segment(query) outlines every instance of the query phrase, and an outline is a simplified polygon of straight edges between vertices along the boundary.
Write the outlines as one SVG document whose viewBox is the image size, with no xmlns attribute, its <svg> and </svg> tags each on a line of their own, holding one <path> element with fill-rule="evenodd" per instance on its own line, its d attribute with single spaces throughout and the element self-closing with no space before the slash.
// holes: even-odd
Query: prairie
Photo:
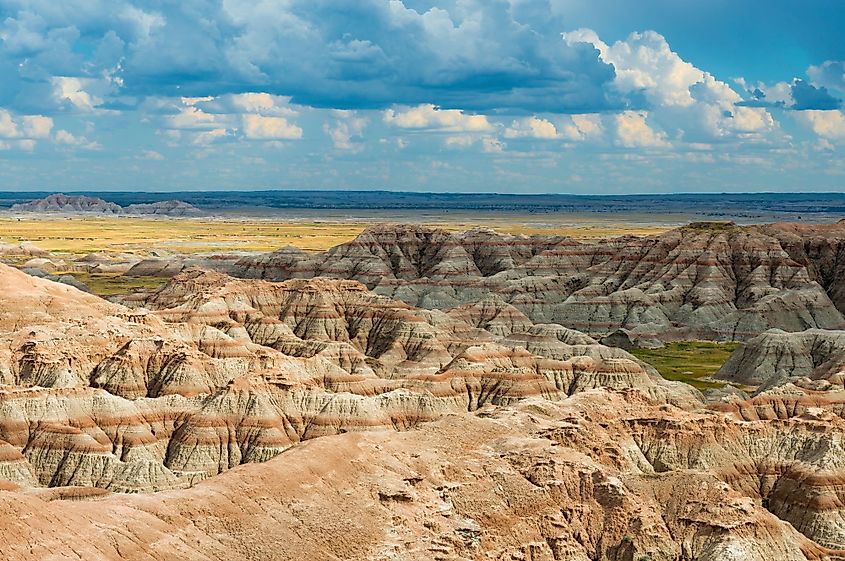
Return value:
<svg viewBox="0 0 845 561">
<path fill-rule="evenodd" d="M 287 220 L 247 218 L 152 218 L 64 216 L 0 217 L 0 243 L 31 242 L 45 251 L 82 255 L 93 252 L 147 254 L 152 250 L 181 254 L 213 252 L 265 252 L 289 245 L 311 252 L 322 251 L 352 239 L 369 226 L 382 222 L 396 222 L 383 214 L 376 216 L 352 217 L 346 220 L 332 219 Z M 495 219 L 467 214 L 457 215 L 452 214 L 449 222 L 426 222 L 430 225 L 456 232 L 479 226 L 492 228 L 503 233 L 528 235 L 537 234 L 556 234 L 569 236 L 582 240 L 593 240 L 624 235 L 648 235 L 666 231 L 670 226 L 644 224 L 632 225 L 608 220 L 558 219 L 554 222 L 537 222 L 536 216 L 518 215 Z"/>
</svg>

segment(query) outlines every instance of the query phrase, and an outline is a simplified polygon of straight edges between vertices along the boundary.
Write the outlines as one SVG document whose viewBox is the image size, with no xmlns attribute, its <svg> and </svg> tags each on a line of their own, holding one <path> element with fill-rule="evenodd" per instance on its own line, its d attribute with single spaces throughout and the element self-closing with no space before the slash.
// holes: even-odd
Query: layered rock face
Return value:
<svg viewBox="0 0 845 561">
<path fill-rule="evenodd" d="M 556 560 L 636 559 L 713 561 L 841 559 L 842 530 L 838 523 L 837 490 L 828 464 L 809 481 L 789 466 L 821 467 L 833 452 L 815 453 L 826 439 L 811 420 L 796 420 L 789 429 L 799 446 L 783 449 L 769 462 L 741 471 L 731 467 L 783 443 L 771 423 L 734 421 L 715 413 L 692 414 L 670 407 L 656 407 L 635 390 L 621 393 L 594 390 L 557 403 L 534 399 L 479 415 L 451 415 L 409 432 L 381 431 L 330 436 L 307 442 L 266 463 L 245 465 L 186 490 L 143 496 L 114 495 L 87 502 L 55 500 L 48 494 L 0 493 L 0 518 L 4 532 L 4 556 L 11 560 L 40 558 L 237 560 L 306 559 L 515 559 Z M 785 503 L 816 506 L 815 514 L 789 524 L 776 516 Z M 812 489 L 811 495 L 797 496 L 796 485 Z M 50 524 L 32 524 L 31 519 L 50 520 Z"/>
<path fill-rule="evenodd" d="M 751 400 L 736 392 L 709 406 L 691 386 L 666 381 L 623 349 L 605 346 L 589 335 L 551 319 L 586 313 L 589 325 L 617 324 L 636 336 L 653 337 L 666 321 L 675 334 L 695 332 L 678 318 L 693 318 L 718 337 L 717 322 L 735 318 L 731 338 L 779 320 L 794 327 L 840 315 L 820 285 L 778 245 L 761 246 L 756 233 L 700 226 L 663 237 L 584 246 L 565 239 L 496 238 L 480 230 L 456 236 L 433 230 L 427 238 L 410 229 L 382 248 L 378 229 L 322 257 L 322 279 L 307 269 L 286 269 L 284 282 L 239 279 L 208 270 L 184 269 L 156 292 L 118 304 L 0 265 L 0 520 L 6 559 L 377 559 L 690 560 L 845 560 L 845 392 L 837 372 L 842 331 L 768 332 L 745 343 L 729 361 L 737 382 L 760 387 Z M 586 309 L 624 294 L 636 294 L 628 323 Z M 761 309 L 784 309 L 793 314 L 754 316 Z M 831 303 L 806 316 L 812 298 Z M 691 240 L 702 245 L 696 251 L 678 248 Z M 297 253 L 290 267 L 312 258 Z M 674 267 L 656 258 L 670 253 Z"/>
<path fill-rule="evenodd" d="M 491 295 L 510 304 L 535 323 L 554 322 L 600 337 L 622 329 L 631 339 L 648 341 L 690 338 L 745 340 L 773 327 L 795 332 L 810 328 L 836 329 L 845 327 L 845 318 L 830 298 L 839 299 L 839 286 L 821 263 L 827 260 L 801 257 L 779 230 L 718 223 L 698 223 L 649 238 L 620 238 L 591 245 L 560 237 L 514 237 L 475 229 L 458 235 L 425 227 L 377 227 L 364 233 L 356 239 L 317 256 L 286 248 L 265 256 L 244 258 L 229 270 L 235 276 L 281 280 L 319 276 L 359 280 L 375 292 L 421 307 L 442 310 L 475 303 Z M 806 243 L 831 246 L 831 241 Z"/>
<path fill-rule="evenodd" d="M 477 309 L 461 308 L 448 313 L 423 310 L 372 293 L 356 281 L 317 279 L 274 283 L 236 280 L 219 273 L 191 270 L 178 276 L 143 303 L 150 309 L 133 310 L 3 266 L 0 270 L 0 402 L 0 440 L 19 452 L 10 465 L 16 482 L 34 481 L 45 486 L 86 485 L 121 491 L 142 491 L 183 487 L 246 462 L 263 461 L 304 440 L 337 433 L 382 428 L 410 429 L 451 412 L 474 411 L 489 405 L 505 405 L 531 396 L 555 400 L 595 387 L 640 388 L 657 401 L 688 406 L 701 402 L 697 392 L 681 384 L 666 382 L 628 353 L 608 348 L 560 326 L 536 326 L 504 303 L 487 302 Z"/>
<path fill-rule="evenodd" d="M 781 223 L 760 227 L 760 231 L 777 239 L 793 260 L 807 268 L 810 276 L 824 288 L 838 309 L 845 314 L 845 219 L 834 224 L 822 225 L 806 225 L 787 223 Z"/>
<path fill-rule="evenodd" d="M 120 214 L 122 210 L 120 206 L 97 197 L 92 197 L 83 195 L 69 196 L 62 193 L 56 193 L 41 199 L 32 201 L 28 203 L 16 204 L 11 207 L 12 212 L 80 212 L 104 214 Z"/>
<path fill-rule="evenodd" d="M 715 377 L 749 386 L 759 386 L 765 389 L 792 383 L 814 390 L 843 390 L 845 385 L 845 331 L 832 331 L 813 329 L 802 332 L 788 333 L 778 330 L 768 331 L 750 340 L 734 352 L 722 368 L 716 373 Z"/>
</svg>

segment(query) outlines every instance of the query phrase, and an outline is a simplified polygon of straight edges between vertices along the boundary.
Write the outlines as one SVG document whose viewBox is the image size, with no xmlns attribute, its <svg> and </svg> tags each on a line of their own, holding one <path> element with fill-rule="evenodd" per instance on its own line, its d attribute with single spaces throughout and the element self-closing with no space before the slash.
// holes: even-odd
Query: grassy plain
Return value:
<svg viewBox="0 0 845 561">
<path fill-rule="evenodd" d="M 722 387 L 724 383 L 703 379 L 715 373 L 724 363 L 732 352 L 738 347 L 738 343 L 720 343 L 700 341 L 682 341 L 667 344 L 661 349 L 634 349 L 629 351 L 638 358 L 654 366 L 663 377 L 669 380 L 685 382 L 701 390 Z"/>
<path fill-rule="evenodd" d="M 96 252 L 147 254 L 152 249 L 181 254 L 239 251 L 252 252 L 271 251 L 287 245 L 293 245 L 305 251 L 321 251 L 352 239 L 369 226 L 381 222 L 381 217 L 362 217 L 359 221 L 354 217 L 347 220 L 324 220 L 310 219 L 306 221 L 274 219 L 228 218 L 206 218 L 196 219 L 174 218 L 86 217 L 45 216 L 18 218 L 0 216 L 0 243 L 31 242 L 43 250 L 78 255 Z M 667 230 L 668 226 L 637 225 L 631 226 L 615 221 L 574 221 L 551 223 L 537 223 L 528 215 L 489 219 L 475 218 L 470 215 L 454 215 L 447 223 L 441 215 L 439 220 L 426 220 L 424 224 L 459 231 L 478 226 L 491 227 L 503 233 L 520 234 L 568 235 L 583 240 L 592 240 L 628 234 L 639 235 L 655 234 Z"/>
<path fill-rule="evenodd" d="M 155 291 L 166 283 L 169 278 L 143 276 L 139 277 L 130 277 L 115 273 L 91 273 L 75 271 L 67 273 L 72 275 L 78 280 L 82 282 L 96 295 L 103 297 L 128 294 L 140 291 Z"/>
</svg>

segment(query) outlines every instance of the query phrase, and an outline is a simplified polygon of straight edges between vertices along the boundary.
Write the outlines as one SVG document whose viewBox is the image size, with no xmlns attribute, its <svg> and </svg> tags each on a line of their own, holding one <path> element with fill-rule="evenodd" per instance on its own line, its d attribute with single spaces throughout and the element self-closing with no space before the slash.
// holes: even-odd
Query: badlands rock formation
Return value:
<svg viewBox="0 0 845 561">
<path fill-rule="evenodd" d="M 289 249 L 219 267 L 285 282 L 237 278 L 215 271 L 186 268 L 153 293 L 136 295 L 119 304 L 0 265 L 0 519 L 4 559 L 227 560 L 313 559 L 706 561 L 845 560 L 845 392 L 842 381 L 842 332 L 816 328 L 840 326 L 843 317 L 834 304 L 836 259 L 783 240 L 790 236 L 725 225 L 699 225 L 644 239 L 625 238 L 589 246 L 563 238 L 507 237 L 481 231 L 453 234 L 431 229 L 375 229 L 318 257 Z M 701 335 L 746 340 L 719 374 L 730 380 L 758 387 L 753 398 L 727 391 L 709 405 L 691 386 L 665 380 L 624 350 L 603 345 L 579 326 L 598 336 L 624 328 L 626 338 Z"/>
<path fill-rule="evenodd" d="M 16 204 L 11 207 L 11 212 L 79 212 L 105 214 L 113 215 L 121 213 L 122 209 L 119 205 L 109 202 L 97 197 L 92 197 L 83 195 L 69 196 L 62 193 L 56 193 L 43 198 L 26 203 Z"/>
<path fill-rule="evenodd" d="M 4 558 L 11 559 L 269 560 L 273 559 L 422 560 L 512 559 L 757 561 L 842 560 L 842 544 L 839 436 L 824 435 L 831 423 L 810 419 L 793 419 L 783 428 L 778 423 L 737 421 L 718 413 L 690 413 L 671 407 L 656 407 L 635 390 L 618 393 L 595 389 L 559 403 L 533 399 L 476 415 L 450 415 L 409 432 L 377 431 L 330 436 L 299 445 L 266 463 L 241 466 L 187 490 L 145 495 L 113 495 L 82 502 L 61 500 L 46 492 L 0 492 L 0 518 L 4 532 Z"/>
<path fill-rule="evenodd" d="M 26 203 L 16 204 L 11 207 L 11 212 L 60 212 L 91 213 L 111 215 L 118 215 L 122 214 L 141 215 L 193 216 L 201 215 L 202 211 L 190 204 L 182 201 L 172 200 L 141 204 L 131 204 L 124 208 L 115 203 L 106 201 L 100 198 L 83 195 L 67 195 L 59 193 Z"/>
<path fill-rule="evenodd" d="M 130 204 L 123 208 L 123 212 L 127 214 L 148 215 L 155 215 L 176 216 L 180 217 L 187 216 L 198 216 L 204 214 L 201 210 L 187 202 L 176 200 L 168 200 L 151 203 L 146 203 Z"/>
<path fill-rule="evenodd" d="M 690 338 L 745 340 L 773 327 L 796 332 L 811 328 L 837 329 L 845 327 L 845 319 L 833 300 L 842 301 L 841 274 L 837 276 L 839 239 L 845 239 L 845 224 L 832 225 L 826 238 L 806 231 L 787 232 L 785 227 L 738 227 L 729 223 L 698 223 L 647 238 L 626 237 L 589 244 L 557 236 L 507 236 L 477 229 L 459 234 L 423 227 L 378 227 L 367 231 L 354 240 L 314 256 L 289 247 L 264 256 L 244 258 L 229 271 L 236 276 L 277 280 L 321 276 L 359 280 L 375 292 L 424 308 L 445 310 L 494 296 L 510 304 L 535 323 L 555 322 L 600 337 L 623 329 L 627 337 L 648 341 Z"/>
<path fill-rule="evenodd" d="M 594 387 L 639 388 L 657 402 L 691 406 L 701 402 L 697 392 L 681 384 L 666 382 L 626 352 L 607 348 L 558 326 L 535 326 L 522 320 L 491 332 L 460 319 L 467 309 L 451 314 L 422 310 L 373 294 L 358 282 L 321 279 L 280 283 L 235 280 L 218 273 L 191 270 L 180 275 L 144 303 L 155 311 L 133 310 L 3 266 L 0 270 L 0 441 L 20 453 L 11 462 L 12 482 L 50 486 L 78 485 L 137 491 L 182 487 L 245 462 L 264 461 L 296 443 L 319 436 L 376 428 L 408 429 L 451 412 L 475 411 L 488 405 L 506 405 L 534 395 L 554 401 Z M 503 305 L 500 316 L 519 314 Z M 471 313 L 472 322 L 487 321 Z"/>
<path fill-rule="evenodd" d="M 815 390 L 845 389 L 845 331 L 832 331 L 813 329 L 802 332 L 788 333 L 779 330 L 770 330 L 748 341 L 734 352 L 722 368 L 716 373 L 715 377 L 749 386 L 760 386 L 764 389 L 791 383 L 796 383 Z"/>
</svg>

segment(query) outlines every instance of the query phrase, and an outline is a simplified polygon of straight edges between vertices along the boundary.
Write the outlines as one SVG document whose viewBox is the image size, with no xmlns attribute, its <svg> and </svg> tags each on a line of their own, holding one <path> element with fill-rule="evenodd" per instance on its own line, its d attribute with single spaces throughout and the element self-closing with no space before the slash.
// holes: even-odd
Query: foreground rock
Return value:
<svg viewBox="0 0 845 561">
<path fill-rule="evenodd" d="M 332 436 L 305 443 L 266 463 L 239 467 L 187 490 L 144 496 L 115 495 L 88 502 L 52 500 L 51 495 L 16 491 L 0 493 L 0 519 L 6 559 L 173 559 L 263 560 L 278 559 L 632 559 L 714 561 L 841 559 L 843 554 L 825 546 L 842 547 L 838 488 L 830 485 L 842 468 L 828 463 L 811 482 L 797 478 L 801 471 L 824 465 L 832 450 L 816 456 L 810 449 L 828 439 L 816 430 L 817 422 L 797 420 L 790 425 L 792 447 L 783 447 L 776 424 L 734 422 L 715 412 L 693 415 L 677 409 L 653 407 L 638 392 L 612 393 L 598 389 L 556 404 L 537 399 L 479 415 L 451 415 L 407 433 L 383 431 Z M 756 454 L 780 445 L 781 452 L 767 464 L 747 465 Z M 810 513 L 791 524 L 777 517 L 789 503 L 786 514 Z M 795 485 L 808 485 L 813 499 L 796 495 Z"/>
<path fill-rule="evenodd" d="M 17 451 L 9 479 L 19 484 L 96 486 L 111 490 L 144 491 L 183 487 L 246 462 L 265 461 L 299 442 L 326 435 L 379 428 L 411 429 L 449 413 L 474 411 L 489 405 L 506 405 L 532 396 L 555 400 L 596 387 L 639 388 L 657 402 L 693 407 L 701 404 L 699 394 L 683 384 L 666 382 L 626 352 L 608 348 L 562 326 L 535 326 L 506 304 L 491 302 L 477 310 L 464 308 L 448 313 L 420 310 L 369 292 L 358 282 L 321 279 L 283 283 L 237 280 L 217 273 L 194 270 L 181 274 L 144 302 L 156 311 L 133 310 L 0 265 L 0 384 L 0 440 Z"/>
<path fill-rule="evenodd" d="M 0 488 L 0 529 L 4 536 L 4 558 L 13 559 L 481 559 L 792 560 L 845 558 L 845 393 L 834 388 L 812 390 L 780 378 L 751 400 L 736 392 L 708 408 L 693 388 L 664 380 L 624 350 L 600 345 L 594 338 L 560 324 L 534 321 L 521 307 L 488 290 L 471 302 L 444 310 L 419 308 L 373 291 L 355 280 L 319 278 L 275 282 L 236 279 L 220 273 L 193 269 L 181 272 L 155 293 L 135 297 L 130 308 L 0 265 Z M 514 250 L 512 260 L 526 259 L 525 252 Z"/>
</svg>

